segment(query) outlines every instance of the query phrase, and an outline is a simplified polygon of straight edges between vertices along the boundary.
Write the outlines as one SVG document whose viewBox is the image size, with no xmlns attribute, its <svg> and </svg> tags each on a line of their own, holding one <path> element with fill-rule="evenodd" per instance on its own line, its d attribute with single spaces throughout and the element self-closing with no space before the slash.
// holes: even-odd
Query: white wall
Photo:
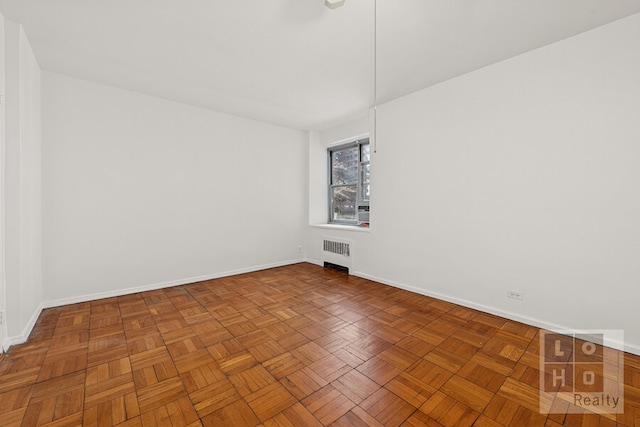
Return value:
<svg viewBox="0 0 640 427">
<path fill-rule="evenodd" d="M 302 246 L 306 216 L 306 138 L 304 133 L 146 96 L 123 90 L 46 72 L 43 76 L 43 130 L 46 137 L 43 152 L 44 264 L 45 298 L 49 304 L 120 293 L 131 290 L 180 283 L 298 261 L 303 258 L 296 248 Z"/>
<path fill-rule="evenodd" d="M 5 237 L 5 219 L 6 215 L 5 190 L 5 184 L 6 178 L 5 173 L 6 169 L 5 154 L 6 150 L 5 137 L 5 102 L 0 103 L 0 309 L 6 314 L 6 298 Z M 4 17 L 0 12 L 0 92 L 3 96 L 6 94 L 5 79 L 5 21 Z M 6 321 L 0 323 L 0 353 L 4 352 L 5 339 L 8 335 Z"/>
<path fill-rule="evenodd" d="M 40 69 L 21 26 L 6 20 L 4 26 L 5 77 L 6 95 L 5 108 L 4 187 L 5 251 L 4 255 L 8 341 L 2 343 L 5 347 L 15 341 L 24 340 L 36 320 L 42 300 L 42 258 L 41 177 L 41 104 Z"/>
<path fill-rule="evenodd" d="M 354 240 L 354 273 L 545 327 L 624 328 L 627 350 L 640 354 L 640 222 L 640 55 L 640 14 L 485 68 L 378 107 L 378 152 L 372 159 L 371 230 L 367 233 L 307 228 L 307 259 L 319 260 L 319 236 L 329 234 Z M 312 148 L 324 140 L 321 134 L 310 143 L 310 167 L 321 161 Z M 524 302 L 506 298 L 507 289 L 524 291 Z"/>
</svg>

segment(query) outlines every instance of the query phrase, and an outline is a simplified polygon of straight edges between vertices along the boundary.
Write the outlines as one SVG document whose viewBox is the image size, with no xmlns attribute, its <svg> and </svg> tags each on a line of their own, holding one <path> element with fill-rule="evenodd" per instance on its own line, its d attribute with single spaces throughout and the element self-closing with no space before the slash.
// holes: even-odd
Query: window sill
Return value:
<svg viewBox="0 0 640 427">
<path fill-rule="evenodd" d="M 352 225 L 330 224 L 310 224 L 311 227 L 329 229 L 349 231 L 358 232 L 370 232 L 370 227 L 365 227 Z"/>
</svg>

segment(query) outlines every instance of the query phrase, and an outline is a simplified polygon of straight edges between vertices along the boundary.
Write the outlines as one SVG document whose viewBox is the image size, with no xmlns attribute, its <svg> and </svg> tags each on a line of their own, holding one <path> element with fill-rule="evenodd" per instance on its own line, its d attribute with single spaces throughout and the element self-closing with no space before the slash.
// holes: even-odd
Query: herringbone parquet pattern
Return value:
<svg viewBox="0 0 640 427">
<path fill-rule="evenodd" d="M 0 363 L 0 426 L 201 426 L 483 426 L 640 426 L 640 357 L 625 354 L 625 414 L 567 413 L 547 415 L 539 414 L 539 330 L 529 326 L 309 264 L 298 264 L 249 274 L 45 310 L 26 344 L 13 347 Z"/>
</svg>

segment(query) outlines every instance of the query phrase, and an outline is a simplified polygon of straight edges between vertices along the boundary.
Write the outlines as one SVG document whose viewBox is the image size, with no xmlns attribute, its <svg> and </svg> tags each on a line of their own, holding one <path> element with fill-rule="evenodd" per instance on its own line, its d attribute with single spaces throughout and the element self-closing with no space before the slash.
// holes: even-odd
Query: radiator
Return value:
<svg viewBox="0 0 640 427">
<path fill-rule="evenodd" d="M 323 237 L 321 244 L 321 260 L 324 265 L 327 266 L 327 264 L 340 267 L 341 267 L 349 272 L 352 266 L 352 249 L 353 245 L 351 241 L 327 237 Z"/>
</svg>

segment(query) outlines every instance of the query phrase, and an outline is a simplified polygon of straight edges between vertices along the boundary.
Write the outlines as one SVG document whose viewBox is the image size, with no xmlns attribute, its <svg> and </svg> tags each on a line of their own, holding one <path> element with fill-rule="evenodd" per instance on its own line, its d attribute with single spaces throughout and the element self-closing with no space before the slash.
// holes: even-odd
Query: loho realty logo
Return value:
<svg viewBox="0 0 640 427">
<path fill-rule="evenodd" d="M 623 413 L 624 405 L 623 369 L 624 365 L 624 352 L 612 349 L 610 343 L 624 343 L 622 330 L 591 330 L 589 331 L 572 331 L 560 333 L 542 331 L 540 337 L 540 413 L 580 413 L 586 411 L 602 414 L 612 414 Z"/>
</svg>

